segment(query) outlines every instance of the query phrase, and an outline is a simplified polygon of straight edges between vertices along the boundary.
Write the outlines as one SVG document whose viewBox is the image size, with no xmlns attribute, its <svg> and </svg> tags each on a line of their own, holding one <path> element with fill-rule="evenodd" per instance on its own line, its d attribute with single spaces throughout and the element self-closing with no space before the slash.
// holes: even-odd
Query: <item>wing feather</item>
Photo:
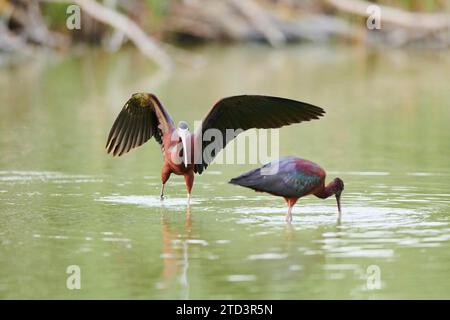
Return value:
<svg viewBox="0 0 450 320">
<path fill-rule="evenodd" d="M 158 143 L 162 145 L 163 141 L 163 135 L 171 132 L 174 128 L 174 123 L 167 110 L 164 108 L 155 95 L 146 93 L 136 93 L 127 101 L 115 121 L 109 133 L 106 145 L 107 153 L 111 153 L 115 156 L 120 156 L 143 144 L 154 136 Z"/>
<path fill-rule="evenodd" d="M 261 129 L 278 128 L 287 125 L 318 119 L 326 113 L 322 108 L 306 103 L 294 100 L 277 97 L 257 95 L 242 95 L 224 98 L 214 105 L 203 121 L 202 127 L 196 134 L 196 140 L 197 148 L 200 147 L 203 154 L 203 150 L 214 141 L 203 141 L 203 134 L 210 129 L 218 129 L 222 134 L 223 139 L 222 144 L 222 149 L 233 139 L 238 135 L 236 134 L 232 137 L 227 137 L 226 132 L 227 129 L 242 130 L 244 131 L 253 128 Z M 201 174 L 215 157 L 207 157 L 209 158 L 196 159 L 196 163 L 194 167 L 195 172 Z"/>
</svg>

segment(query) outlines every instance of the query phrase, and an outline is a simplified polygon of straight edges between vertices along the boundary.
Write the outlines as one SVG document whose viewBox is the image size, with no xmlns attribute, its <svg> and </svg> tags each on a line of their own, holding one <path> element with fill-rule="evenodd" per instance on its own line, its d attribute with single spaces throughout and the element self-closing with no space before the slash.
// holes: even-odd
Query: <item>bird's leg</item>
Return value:
<svg viewBox="0 0 450 320">
<path fill-rule="evenodd" d="M 163 183 L 161 188 L 160 199 L 161 201 L 164 200 L 164 192 L 165 184 Z"/>
<path fill-rule="evenodd" d="M 187 195 L 187 201 L 188 207 L 190 205 L 191 199 L 191 195 L 189 192 Z"/>
<path fill-rule="evenodd" d="M 285 198 L 286 201 L 288 205 L 288 211 L 286 215 L 286 222 L 291 223 L 292 221 L 292 211 L 293 207 L 296 203 L 298 199 L 299 198 Z"/>
<path fill-rule="evenodd" d="M 287 223 L 291 223 L 292 221 L 292 210 L 293 206 L 289 206 L 288 209 L 288 213 L 287 211 L 286 217 L 285 219 Z"/>
<path fill-rule="evenodd" d="M 166 182 L 168 181 L 171 173 L 170 169 L 168 166 L 164 166 L 162 170 L 161 176 L 162 184 L 160 197 L 161 201 L 164 200 L 164 191 Z"/>
<path fill-rule="evenodd" d="M 191 197 L 191 193 L 194 180 L 194 172 L 192 171 L 190 171 L 184 175 L 187 191 L 187 204 L 190 205 Z"/>
</svg>

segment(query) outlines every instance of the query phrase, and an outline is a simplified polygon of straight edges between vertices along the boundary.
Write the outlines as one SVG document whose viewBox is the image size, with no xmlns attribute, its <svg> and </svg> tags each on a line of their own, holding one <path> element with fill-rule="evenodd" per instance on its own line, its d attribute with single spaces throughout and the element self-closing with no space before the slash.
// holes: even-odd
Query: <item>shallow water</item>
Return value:
<svg viewBox="0 0 450 320">
<path fill-rule="evenodd" d="M 450 191 L 449 146 L 450 92 L 448 88 L 449 56 L 444 52 L 390 51 L 374 52 L 356 48 L 303 46 L 274 51 L 261 46 L 198 49 L 207 64 L 197 69 L 181 64 L 174 75 L 161 74 L 132 50 L 109 56 L 97 51 L 69 57 L 39 57 L 24 66 L 0 70 L 0 298 L 178 298 L 204 299 L 273 298 L 277 299 L 332 298 L 450 298 Z M 155 91 L 176 120 L 199 121 L 212 104 L 222 96 L 244 93 L 274 94 L 311 102 L 326 108 L 327 116 L 319 121 L 282 128 L 280 132 L 280 155 L 296 155 L 318 162 L 327 170 L 329 177 L 340 176 L 345 182 L 342 219 L 338 220 L 335 200 L 309 197 L 300 200 L 294 211 L 294 220 L 290 226 L 283 221 L 286 210 L 283 200 L 227 184 L 227 180 L 257 165 L 212 165 L 196 180 L 191 207 L 186 206 L 184 180 L 173 175 L 167 186 L 165 202 L 159 200 L 161 157 L 157 144 L 152 141 L 120 158 L 108 157 L 104 151 L 105 139 L 113 120 L 130 94 L 139 91 Z M 77 264 L 81 271 L 81 290 L 68 290 L 66 268 Z M 380 289 L 368 285 L 372 268 L 380 271 Z"/>
</svg>

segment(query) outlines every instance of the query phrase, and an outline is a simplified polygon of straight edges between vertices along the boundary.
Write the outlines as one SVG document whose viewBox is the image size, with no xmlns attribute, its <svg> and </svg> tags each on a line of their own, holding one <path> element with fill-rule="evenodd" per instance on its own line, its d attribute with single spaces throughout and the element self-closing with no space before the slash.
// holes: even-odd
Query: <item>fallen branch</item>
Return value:
<svg viewBox="0 0 450 320">
<path fill-rule="evenodd" d="M 274 47 L 278 47 L 286 42 L 285 36 L 283 34 L 259 6 L 259 5 L 252 0 L 231 0 L 231 2 L 242 14 L 248 18 L 255 28 L 261 32 L 269 43 Z"/>
<path fill-rule="evenodd" d="M 367 12 L 367 8 L 372 5 L 376 5 L 380 7 L 381 13 L 381 21 L 391 24 L 410 29 L 424 30 L 429 32 L 450 29 L 450 15 L 443 13 L 418 13 L 410 12 L 395 8 L 380 5 L 366 1 L 360 0 L 325 0 L 331 5 L 340 10 L 365 17 L 369 17 L 370 14 Z"/>
<path fill-rule="evenodd" d="M 126 16 L 112 9 L 106 7 L 93 0 L 45 0 L 43 1 L 58 2 L 70 2 L 78 4 L 85 12 L 95 19 L 106 24 L 107 24 L 120 31 L 135 44 L 138 49 L 147 57 L 153 60 L 164 69 L 168 70 L 172 69 L 173 65 L 172 59 L 169 56 L 161 47 L 157 40 L 153 39 L 142 30 L 136 23 Z"/>
<path fill-rule="evenodd" d="M 305 41 L 326 42 L 334 38 L 341 38 L 352 41 L 360 36 L 345 19 L 328 15 L 312 14 L 305 15 L 302 11 L 291 10 L 289 19 L 278 12 L 284 10 L 266 10 L 255 1 L 245 2 L 255 4 L 260 12 L 256 15 L 264 17 L 262 22 L 254 17 L 251 20 L 249 16 L 255 13 L 240 0 L 208 0 L 207 7 L 200 1 L 190 1 L 178 2 L 172 6 L 165 24 L 166 32 L 181 36 L 188 35 L 201 40 L 209 40 L 214 41 L 221 40 L 242 41 L 240 42 L 265 40 L 270 44 L 275 47 L 287 42 Z M 276 4 L 280 6 L 285 7 L 285 4 Z"/>
<path fill-rule="evenodd" d="M 81 8 L 94 18 L 123 32 L 136 46 L 144 55 L 152 59 L 165 69 L 171 69 L 173 65 L 171 59 L 155 40 L 150 37 L 134 22 L 127 17 L 113 10 L 103 6 L 93 0 L 74 0 Z"/>
</svg>

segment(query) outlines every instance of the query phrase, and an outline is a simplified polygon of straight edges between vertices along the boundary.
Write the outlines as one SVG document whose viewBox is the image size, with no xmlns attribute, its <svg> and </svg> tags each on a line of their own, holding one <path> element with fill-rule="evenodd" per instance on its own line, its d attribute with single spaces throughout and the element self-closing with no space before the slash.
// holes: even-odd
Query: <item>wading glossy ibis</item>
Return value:
<svg viewBox="0 0 450 320">
<path fill-rule="evenodd" d="M 288 205 L 288 212 L 286 216 L 286 222 L 292 222 L 292 209 L 299 198 L 312 194 L 322 199 L 335 195 L 337 202 L 339 217 L 341 214 L 341 209 L 340 200 L 341 194 L 344 189 L 344 183 L 340 178 L 336 178 L 326 185 L 325 182 L 326 172 L 317 164 L 313 162 L 295 157 L 283 157 L 265 165 L 263 167 L 252 170 L 230 180 L 229 183 L 253 189 L 258 192 L 265 192 L 277 196 L 284 197 Z"/>
<path fill-rule="evenodd" d="M 152 137 L 160 144 L 164 160 L 161 177 L 162 179 L 161 200 L 164 196 L 164 187 L 171 174 L 184 175 L 189 200 L 191 193 L 195 173 L 201 174 L 207 167 L 221 149 L 241 132 L 253 128 L 279 128 L 286 125 L 317 119 L 325 113 L 323 109 L 306 103 L 284 98 L 258 95 L 244 95 L 227 97 L 217 102 L 203 120 L 201 128 L 192 135 L 189 131 L 187 123 L 183 121 L 176 126 L 168 112 L 155 95 L 147 93 L 135 93 L 125 104 L 111 128 L 107 141 L 106 150 L 115 156 L 120 156 L 134 148 L 143 144 Z M 221 138 L 210 141 L 203 139 L 204 133 L 211 129 L 221 133 Z M 212 143 L 216 144 L 215 151 L 210 155 L 204 156 L 203 151 Z M 228 135 L 228 129 L 236 130 L 233 135 Z"/>
</svg>

